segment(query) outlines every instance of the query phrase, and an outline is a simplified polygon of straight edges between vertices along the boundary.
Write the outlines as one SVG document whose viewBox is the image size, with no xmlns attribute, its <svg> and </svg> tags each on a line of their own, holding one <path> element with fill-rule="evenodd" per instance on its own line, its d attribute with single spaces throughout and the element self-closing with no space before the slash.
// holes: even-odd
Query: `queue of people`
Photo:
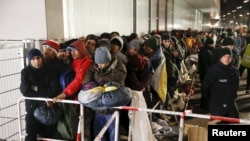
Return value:
<svg viewBox="0 0 250 141">
<path fill-rule="evenodd" d="M 183 61 L 187 64 L 187 60 L 191 55 L 196 57 L 196 62 L 191 62 L 198 68 L 197 72 L 201 86 L 201 92 L 202 96 L 200 101 L 201 107 L 207 109 L 211 114 L 221 116 L 239 118 L 239 112 L 235 102 L 239 85 L 240 74 L 238 69 L 240 54 L 244 54 L 244 49 L 249 42 L 250 32 L 244 37 L 240 35 L 242 44 L 235 44 L 238 38 L 234 38 L 227 36 L 222 40 L 214 34 L 214 30 L 211 32 L 197 32 L 190 29 L 185 31 L 181 30 L 177 30 L 161 32 L 153 32 L 139 37 L 136 33 L 126 36 L 120 36 L 119 32 L 115 31 L 111 33 L 105 32 L 99 36 L 98 35 L 90 34 L 85 37 L 69 40 L 63 43 L 59 43 L 53 40 L 45 40 L 42 50 L 36 49 L 30 49 L 27 53 L 29 65 L 22 70 L 20 90 L 23 95 L 29 97 L 38 97 L 53 98 L 52 102 L 43 102 L 26 100 L 26 134 L 25 141 L 35 141 L 38 136 L 53 137 L 64 139 L 66 136 L 62 136 L 55 125 L 44 125 L 35 118 L 33 113 L 36 108 L 42 105 L 46 105 L 51 108 L 63 99 L 78 100 L 78 94 L 85 84 L 92 82 L 97 86 L 103 86 L 110 82 L 119 84 L 119 86 L 124 86 L 136 91 L 142 91 L 148 109 L 152 109 L 159 101 L 160 103 L 155 109 L 170 110 L 174 110 L 170 106 L 176 92 L 180 91 L 180 70 L 183 69 L 181 64 Z M 84 116 L 86 141 L 91 140 L 98 134 L 115 110 L 111 108 L 98 109 L 87 107 Z M 120 111 L 120 118 L 119 133 L 128 135 L 129 126 L 128 112 Z M 152 114 L 152 122 L 156 122 L 164 119 L 169 126 L 178 124 L 173 117 L 159 114 Z M 115 126 L 113 122 L 102 140 L 107 140 L 112 141 L 114 138 Z M 195 92 L 190 89 L 185 93 L 192 94 Z M 250 88 L 248 85 L 245 90 L 248 92 Z M 175 136 L 178 134 L 172 133 L 171 136 Z M 227 31 L 227 34 L 233 31 Z M 125 105 L 129 106 L 129 102 Z M 76 106 L 76 110 L 80 109 Z M 74 140 L 74 137 L 69 139 Z"/>
</svg>

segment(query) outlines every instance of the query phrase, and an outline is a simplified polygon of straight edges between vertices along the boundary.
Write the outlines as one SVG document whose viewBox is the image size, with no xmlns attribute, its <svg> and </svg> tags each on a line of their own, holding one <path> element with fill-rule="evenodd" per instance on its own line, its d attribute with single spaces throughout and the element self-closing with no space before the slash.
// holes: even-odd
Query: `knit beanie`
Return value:
<svg viewBox="0 0 250 141">
<path fill-rule="evenodd" d="M 46 40 L 44 44 L 43 43 L 43 47 L 48 47 L 54 51 L 55 53 L 59 53 L 58 52 L 60 49 L 60 44 L 57 42 L 53 40 Z"/>
<path fill-rule="evenodd" d="M 228 37 L 224 39 L 223 38 L 222 46 L 234 45 L 234 40 L 232 38 Z"/>
<path fill-rule="evenodd" d="M 94 57 L 96 65 L 97 64 L 103 64 L 111 62 L 111 58 L 112 60 L 110 52 L 106 47 L 98 47 L 95 52 L 95 57 Z"/>
<path fill-rule="evenodd" d="M 33 48 L 29 50 L 27 54 L 27 59 L 28 57 L 29 63 L 31 61 L 33 57 L 38 56 L 43 57 L 43 56 L 40 50 L 36 49 L 37 48 Z"/>
<path fill-rule="evenodd" d="M 143 64 L 144 65 L 145 62 L 144 61 L 143 57 L 139 54 L 134 54 L 136 55 L 128 56 L 128 65 L 129 63 L 132 67 L 136 68 L 140 68 Z"/>
<path fill-rule="evenodd" d="M 153 50 L 157 50 L 158 48 L 157 43 L 157 39 L 156 41 L 155 37 L 151 37 L 144 42 L 144 46 L 151 48 Z"/>
<path fill-rule="evenodd" d="M 133 40 L 131 41 L 130 41 L 128 45 L 128 49 L 133 48 L 137 50 L 138 52 L 140 48 L 140 45 L 138 40 Z"/>
<path fill-rule="evenodd" d="M 232 53 L 230 49 L 226 47 L 224 48 L 219 48 L 217 54 L 218 52 L 217 56 L 219 60 L 221 58 L 225 55 L 228 54 L 232 56 Z"/>
<path fill-rule="evenodd" d="M 214 40 L 213 39 L 209 37 L 209 39 L 208 37 L 205 41 L 205 45 L 214 44 Z"/>
</svg>

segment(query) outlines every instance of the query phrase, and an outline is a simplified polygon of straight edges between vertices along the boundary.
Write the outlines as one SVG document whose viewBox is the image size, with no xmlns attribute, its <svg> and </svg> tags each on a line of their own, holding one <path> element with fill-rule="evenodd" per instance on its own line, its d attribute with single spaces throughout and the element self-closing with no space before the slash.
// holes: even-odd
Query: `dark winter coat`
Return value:
<svg viewBox="0 0 250 141">
<path fill-rule="evenodd" d="M 113 55 L 111 63 L 109 67 L 102 70 L 98 68 L 99 67 L 95 64 L 92 64 L 92 65 L 89 69 L 86 75 L 85 76 L 83 83 L 84 84 L 91 81 L 100 82 L 103 84 L 108 83 L 106 82 L 114 81 L 120 83 L 123 87 L 124 85 L 126 74 L 127 73 L 125 65 L 115 57 Z"/>
<path fill-rule="evenodd" d="M 61 88 L 60 85 L 59 80 L 56 74 L 47 67 L 43 67 L 38 69 L 34 68 L 30 65 L 29 65 L 21 71 L 21 79 L 20 90 L 24 97 L 37 97 L 52 98 L 54 97 L 61 92 Z M 44 104 L 44 101 L 26 100 L 25 105 L 26 103 L 26 111 L 29 112 L 33 112 L 35 108 L 40 106 L 40 105 Z M 32 90 L 32 86 L 37 86 L 37 91 Z"/>
<path fill-rule="evenodd" d="M 227 104 L 229 105 L 234 103 L 237 97 L 237 91 L 239 87 L 239 73 L 237 68 L 236 68 L 232 65 L 224 66 L 219 60 L 219 62 L 211 67 L 207 72 L 205 76 L 202 84 L 201 91 L 204 95 L 211 105 L 220 105 Z"/>
<path fill-rule="evenodd" d="M 198 68 L 200 76 L 200 81 L 202 82 L 207 70 L 212 66 L 214 62 L 213 63 L 214 48 L 212 47 L 207 46 L 203 46 L 200 50 L 199 54 L 198 55 Z"/>
</svg>

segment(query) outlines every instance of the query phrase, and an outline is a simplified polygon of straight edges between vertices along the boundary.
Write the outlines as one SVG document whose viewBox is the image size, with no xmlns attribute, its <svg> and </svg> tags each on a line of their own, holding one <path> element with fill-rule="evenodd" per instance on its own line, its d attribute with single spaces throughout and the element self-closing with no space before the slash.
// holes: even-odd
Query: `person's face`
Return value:
<svg viewBox="0 0 250 141">
<path fill-rule="evenodd" d="M 99 69 L 104 69 L 109 66 L 109 63 L 104 63 L 106 64 L 97 64 Z"/>
<path fill-rule="evenodd" d="M 82 57 L 79 51 L 77 50 L 71 50 L 71 54 L 73 59 L 76 60 L 74 59 L 78 59 Z"/>
<path fill-rule="evenodd" d="M 43 47 L 43 52 L 45 61 L 46 60 L 50 60 L 55 58 L 57 54 L 56 54 L 54 50 L 49 47 Z"/>
<path fill-rule="evenodd" d="M 154 52 L 154 50 L 149 47 L 145 46 L 143 48 L 143 52 L 146 56 L 150 57 Z"/>
<path fill-rule="evenodd" d="M 129 48 L 127 52 L 129 54 L 127 55 L 133 56 L 131 55 L 136 55 L 138 53 L 136 49 L 132 47 L 133 48 Z"/>
<path fill-rule="evenodd" d="M 170 47 L 171 41 L 170 39 L 165 39 L 167 40 L 163 40 L 163 42 L 162 42 L 165 48 L 166 48 Z"/>
<path fill-rule="evenodd" d="M 89 53 L 92 54 L 95 52 L 96 48 L 96 41 L 94 40 L 87 40 L 86 43 L 86 47 Z"/>
<path fill-rule="evenodd" d="M 220 62 L 225 65 L 229 65 L 231 63 L 232 59 L 231 55 L 227 54 L 225 55 L 220 58 Z"/>
<path fill-rule="evenodd" d="M 65 50 L 60 50 L 58 54 L 57 53 L 57 58 L 64 61 L 68 59 L 69 57 L 69 52 Z"/>
<path fill-rule="evenodd" d="M 119 51 L 120 47 L 119 45 L 115 44 L 111 44 L 111 52 L 113 53 L 117 53 Z"/>
<path fill-rule="evenodd" d="M 41 68 L 42 66 L 42 57 L 40 56 L 34 56 L 31 60 L 31 62 L 30 60 L 31 66 L 32 66 L 37 69 Z"/>
</svg>

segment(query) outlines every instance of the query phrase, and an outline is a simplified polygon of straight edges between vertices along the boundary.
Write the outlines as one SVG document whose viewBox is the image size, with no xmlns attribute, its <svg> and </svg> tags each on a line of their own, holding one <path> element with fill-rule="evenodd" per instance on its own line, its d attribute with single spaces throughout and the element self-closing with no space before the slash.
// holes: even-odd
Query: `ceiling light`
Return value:
<svg viewBox="0 0 250 141">
<path fill-rule="evenodd" d="M 243 6 L 238 6 L 237 9 L 241 9 L 242 7 Z"/>
<path fill-rule="evenodd" d="M 244 4 L 245 3 L 249 2 L 249 0 L 244 0 Z"/>
</svg>

